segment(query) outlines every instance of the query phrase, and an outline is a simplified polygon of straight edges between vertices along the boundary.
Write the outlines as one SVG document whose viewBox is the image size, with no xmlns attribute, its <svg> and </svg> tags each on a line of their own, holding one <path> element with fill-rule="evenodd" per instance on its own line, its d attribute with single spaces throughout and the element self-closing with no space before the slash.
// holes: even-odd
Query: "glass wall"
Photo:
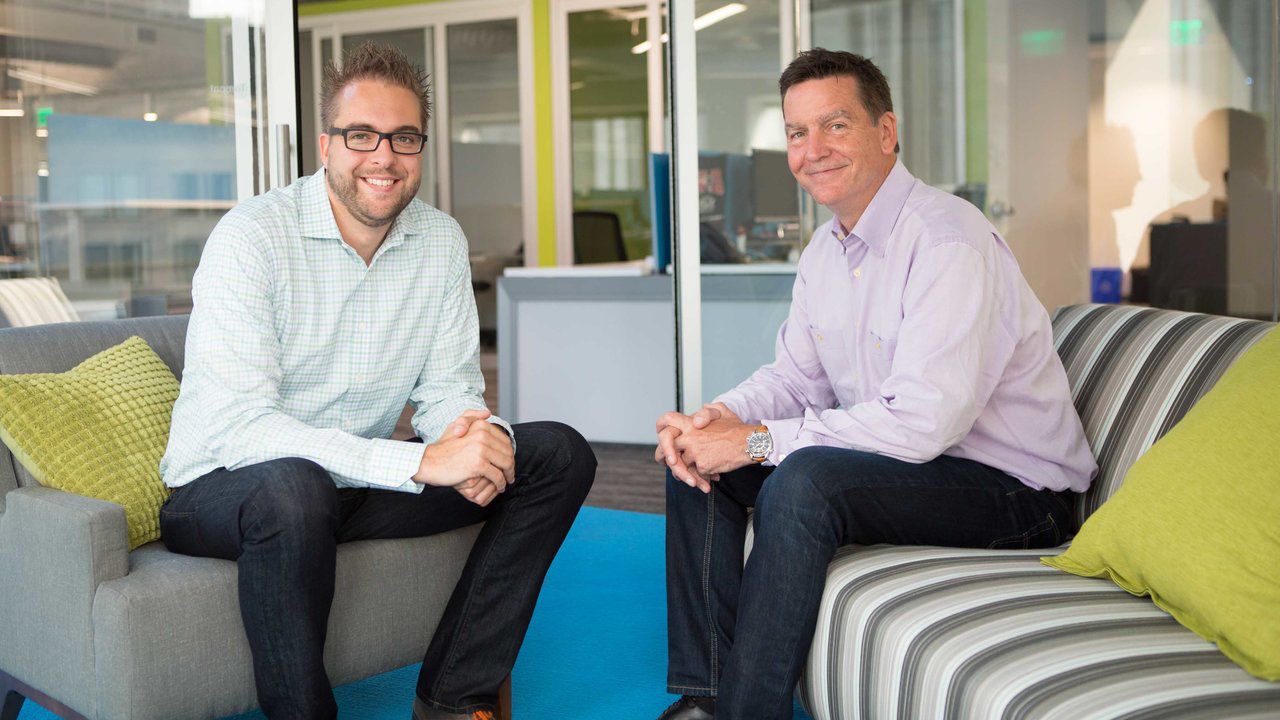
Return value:
<svg viewBox="0 0 1280 720">
<path fill-rule="evenodd" d="M 595 263 L 639 259 L 652 254 L 652 232 L 648 135 L 647 13 L 645 5 L 638 5 L 568 13 L 567 23 L 572 162 L 572 188 L 575 246 L 574 263 Z"/>
<path fill-rule="evenodd" d="M 725 4 L 719 0 L 699 0 L 695 5 L 697 34 L 700 245 L 704 264 L 730 264 L 773 262 L 794 264 L 804 243 L 800 220 L 800 191 L 787 166 L 785 137 L 778 89 L 781 49 L 784 37 L 778 3 Z"/>
<path fill-rule="evenodd" d="M 522 266 L 524 255 L 521 144 L 516 19 L 448 25 L 448 99 L 451 187 L 451 213 L 466 232 L 470 248 L 473 280 L 481 326 L 487 331 L 496 330 L 496 282 L 506 267 Z"/>
<path fill-rule="evenodd" d="M 781 153 L 767 193 L 758 168 L 784 146 L 777 83 L 786 44 L 852 51 L 872 57 L 889 79 L 899 128 L 902 164 L 920 180 L 962 197 L 982 209 L 1013 250 L 1031 287 L 1048 310 L 1077 302 L 1120 302 L 1264 319 L 1276 318 L 1277 198 L 1276 48 L 1271 34 L 1275 0 L 806 0 L 796 4 L 798 21 L 778 14 L 779 3 L 741 5 L 710 1 L 696 4 L 699 19 L 720 11 L 724 17 L 696 32 L 701 272 L 700 389 L 704 401 L 727 389 L 773 357 L 775 335 L 789 303 L 794 261 L 814 230 L 831 216 L 803 195 L 796 203 L 782 190 L 788 171 Z M 725 243 L 707 242 L 709 223 L 745 258 L 721 251 Z M 776 225 L 760 218 L 762 202 L 783 213 Z"/>
<path fill-rule="evenodd" d="M 0 59 L 0 278 L 46 277 L 56 279 L 75 314 L 84 320 L 183 311 L 190 308 L 190 281 L 204 242 L 216 222 L 235 202 L 241 187 L 263 191 L 267 165 L 264 95 L 266 52 L 262 6 L 241 2 L 239 18 L 208 2 L 69 0 L 53 4 L 31 0 L 4 0 L 6 16 L 14 23 L 5 28 Z"/>
</svg>

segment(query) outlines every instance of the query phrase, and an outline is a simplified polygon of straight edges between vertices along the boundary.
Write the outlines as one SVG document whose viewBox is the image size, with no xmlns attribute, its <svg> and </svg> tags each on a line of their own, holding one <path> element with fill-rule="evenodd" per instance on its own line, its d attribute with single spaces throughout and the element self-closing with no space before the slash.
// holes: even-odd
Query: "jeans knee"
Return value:
<svg viewBox="0 0 1280 720">
<path fill-rule="evenodd" d="M 535 447 L 530 449 L 547 462 L 559 481 L 570 485 L 584 497 L 593 485 L 597 466 L 597 459 L 588 441 L 574 427 L 552 420 L 521 425 L 520 434 L 526 434 Z M 519 458 L 522 443 L 517 438 L 517 453 Z"/>
<path fill-rule="evenodd" d="M 262 481 L 245 511 L 254 515 L 247 519 L 251 523 L 266 523 L 279 531 L 295 530 L 304 532 L 336 530 L 339 503 L 336 485 L 328 472 L 315 462 L 300 458 L 284 458 L 273 462 L 272 472 Z"/>
<path fill-rule="evenodd" d="M 757 522 L 790 522 L 811 523 L 817 518 L 825 515 L 830 502 L 809 473 L 794 472 L 784 463 L 765 480 L 756 499 L 755 514 Z"/>
</svg>

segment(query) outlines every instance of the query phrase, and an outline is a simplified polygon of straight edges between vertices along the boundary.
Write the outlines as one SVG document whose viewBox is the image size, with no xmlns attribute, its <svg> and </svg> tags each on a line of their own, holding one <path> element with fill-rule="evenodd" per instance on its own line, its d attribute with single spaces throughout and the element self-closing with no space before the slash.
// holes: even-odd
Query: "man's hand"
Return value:
<svg viewBox="0 0 1280 720">
<path fill-rule="evenodd" d="M 502 428 L 488 422 L 488 411 L 467 411 L 451 424 L 439 440 L 426 446 L 418 473 L 413 478 L 416 482 L 438 486 L 453 486 L 469 500 L 480 505 L 486 505 L 514 479 L 514 452 L 508 435 Z"/>
<path fill-rule="evenodd" d="M 685 464 L 697 468 L 700 474 L 716 476 L 747 466 L 753 461 L 746 455 L 746 439 L 756 429 L 734 418 L 721 417 L 711 421 L 703 428 L 692 427 L 695 421 L 690 420 L 690 427 L 674 438 L 674 445 Z"/>
<path fill-rule="evenodd" d="M 675 412 L 668 412 L 657 421 L 658 437 L 658 444 L 654 454 L 655 462 L 667 465 L 674 477 L 692 487 L 696 487 L 706 493 L 710 492 L 711 477 L 700 473 L 697 469 L 688 467 L 675 445 L 675 439 L 685 430 L 693 428 L 692 419 L 688 416 Z"/>
<path fill-rule="evenodd" d="M 489 410 L 485 409 L 481 410 L 473 410 L 465 410 L 446 428 L 441 437 L 461 437 L 465 435 L 471 423 L 478 419 L 487 420 L 492 414 Z"/>
<path fill-rule="evenodd" d="M 687 433 L 703 430 L 720 419 L 740 425 L 742 421 L 724 403 L 710 403 L 691 416 L 671 411 L 660 417 L 656 425 L 659 440 L 654 456 L 655 462 L 667 465 L 674 476 L 692 487 L 696 487 L 705 493 L 710 492 L 710 482 L 718 479 L 719 473 L 728 470 L 713 470 L 695 461 L 693 457 L 685 454 L 678 438 Z M 698 453 L 709 461 L 718 455 Z M 745 435 L 743 435 L 740 449 L 745 456 Z M 748 463 L 744 462 L 729 469 L 735 469 Z M 722 462 L 726 467 L 731 463 Z"/>
<path fill-rule="evenodd" d="M 742 423 L 741 419 L 723 403 L 718 402 L 704 405 L 699 411 L 692 416 L 693 424 L 696 429 L 704 429 L 714 421 L 723 418 L 730 420 L 737 423 Z"/>
</svg>

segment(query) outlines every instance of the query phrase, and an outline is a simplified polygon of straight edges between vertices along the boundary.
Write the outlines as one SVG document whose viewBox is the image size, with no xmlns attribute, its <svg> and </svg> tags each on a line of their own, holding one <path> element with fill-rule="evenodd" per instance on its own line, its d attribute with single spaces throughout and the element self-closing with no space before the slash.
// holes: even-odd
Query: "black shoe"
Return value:
<svg viewBox="0 0 1280 720">
<path fill-rule="evenodd" d="M 658 720 L 714 720 L 714 698 L 683 696 L 669 707 L 659 716 Z"/>
</svg>

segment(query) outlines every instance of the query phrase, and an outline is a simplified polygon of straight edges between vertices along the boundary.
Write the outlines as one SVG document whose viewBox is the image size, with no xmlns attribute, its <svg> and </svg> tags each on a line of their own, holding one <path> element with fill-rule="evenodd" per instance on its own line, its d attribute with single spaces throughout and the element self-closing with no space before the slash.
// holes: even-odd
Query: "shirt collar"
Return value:
<svg viewBox="0 0 1280 720">
<path fill-rule="evenodd" d="M 895 164 L 852 230 L 847 236 L 842 236 L 839 218 L 832 219 L 832 231 L 838 241 L 845 243 L 849 237 L 860 240 L 876 253 L 883 257 L 892 231 L 916 181 L 900 160 L 895 160 Z"/>
<path fill-rule="evenodd" d="M 308 238 L 342 240 L 328 195 L 327 186 L 326 168 L 322 165 L 300 189 L 299 202 L 299 227 L 302 236 Z M 404 215 L 415 209 L 412 202 L 394 220 L 379 250 L 388 249 L 402 244 L 406 238 L 415 233 L 405 231 Z"/>
</svg>

